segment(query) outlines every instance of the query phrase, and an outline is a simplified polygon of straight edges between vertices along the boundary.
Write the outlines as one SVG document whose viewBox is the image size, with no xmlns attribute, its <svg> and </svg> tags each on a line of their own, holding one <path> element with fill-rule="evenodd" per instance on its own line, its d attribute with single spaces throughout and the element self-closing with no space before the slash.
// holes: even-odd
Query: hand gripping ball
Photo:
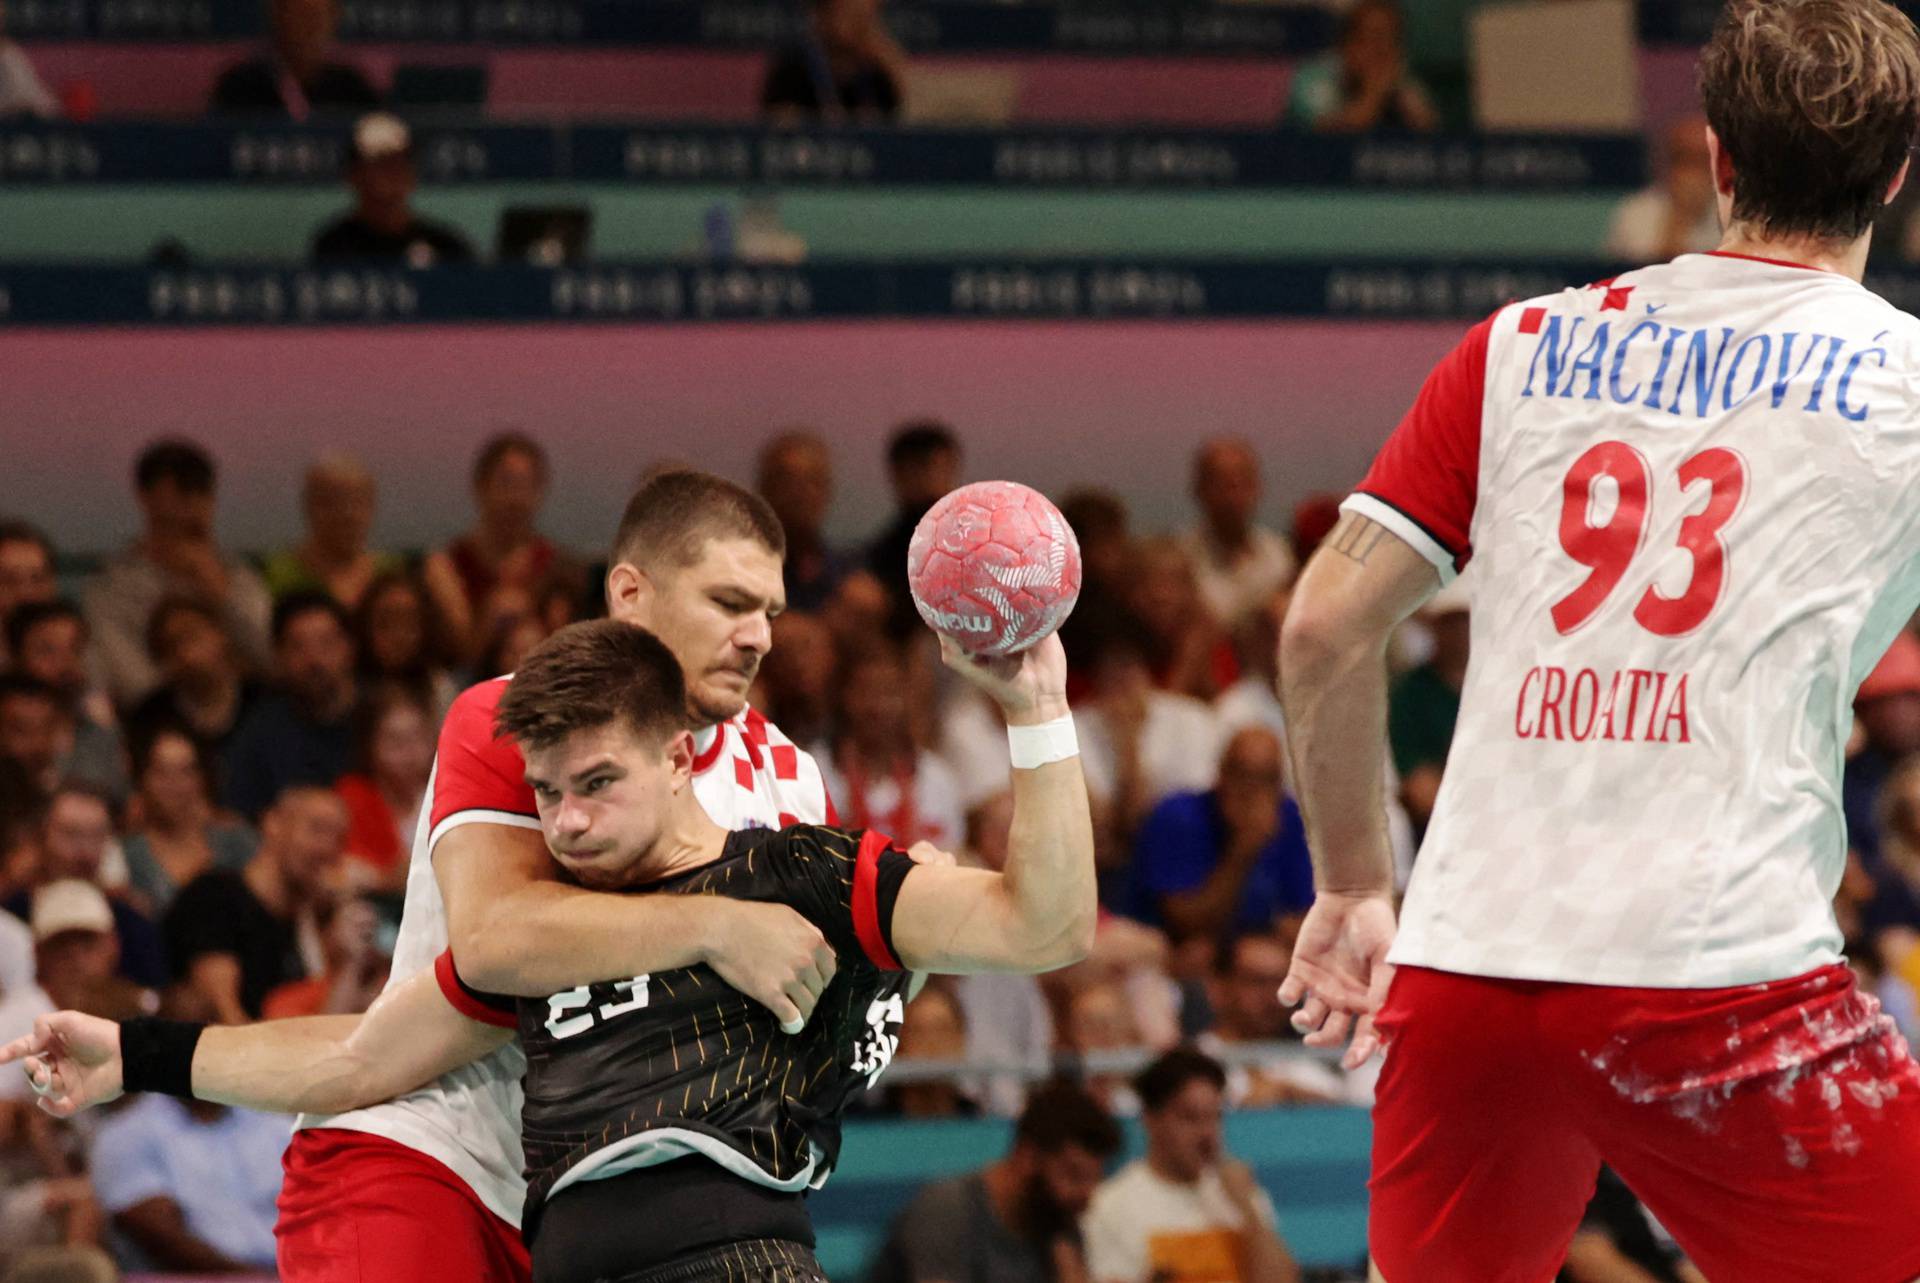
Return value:
<svg viewBox="0 0 1920 1283">
<path fill-rule="evenodd" d="M 939 500 L 917 524 L 908 553 L 909 584 L 919 614 L 934 630 L 952 638 L 970 653 L 1000 657 L 1023 651 L 1052 633 L 1070 614 L 1081 587 L 1081 561 L 1077 539 L 1056 506 L 1037 491 L 1013 481 L 983 481 L 958 488 Z"/>
</svg>

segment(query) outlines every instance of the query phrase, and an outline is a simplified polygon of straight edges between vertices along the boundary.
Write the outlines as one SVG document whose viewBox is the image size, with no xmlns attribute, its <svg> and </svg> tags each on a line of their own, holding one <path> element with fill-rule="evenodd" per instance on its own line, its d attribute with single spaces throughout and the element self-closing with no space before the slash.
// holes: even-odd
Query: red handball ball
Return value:
<svg viewBox="0 0 1920 1283">
<path fill-rule="evenodd" d="M 1080 591 L 1082 571 L 1078 540 L 1055 505 L 1034 489 L 1011 481 L 984 481 L 962 487 L 941 498 L 916 526 L 908 553 L 909 585 L 920 616 L 937 632 L 950 637 L 969 653 L 999 657 L 1020 652 L 1052 634 L 1071 612 Z"/>
</svg>

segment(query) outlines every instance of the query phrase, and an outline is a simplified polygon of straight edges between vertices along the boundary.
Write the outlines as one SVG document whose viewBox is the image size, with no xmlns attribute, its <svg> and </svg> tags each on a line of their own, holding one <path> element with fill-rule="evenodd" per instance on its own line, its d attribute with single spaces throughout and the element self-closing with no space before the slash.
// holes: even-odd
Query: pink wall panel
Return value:
<svg viewBox="0 0 1920 1283">
<path fill-rule="evenodd" d="M 557 478 L 548 524 L 560 538 L 590 547 L 602 540 L 632 481 L 650 462 L 675 457 L 746 479 L 757 444 L 780 426 L 811 425 L 836 442 L 841 478 L 840 535 L 855 538 L 881 523 L 881 445 L 890 426 L 908 415 L 942 415 L 964 433 L 971 476 L 1011 475 L 1051 489 L 1092 481 L 1122 492 L 1148 527 L 1186 520 L 1185 467 L 1193 444 L 1211 433 L 1243 433 L 1261 449 L 1274 520 L 1306 492 L 1351 486 L 1460 326 L 1428 323 L 813 323 L 779 326 L 596 327 L 14 332 L 6 339 L 8 469 L 0 477 L 0 511 L 30 516 L 71 549 L 110 549 L 134 529 L 126 472 L 141 443 L 161 433 L 188 433 L 214 446 L 224 466 L 224 534 L 242 547 L 272 546 L 295 532 L 297 475 L 304 460 L 323 447 L 356 450 L 375 464 L 383 483 L 379 537 L 406 547 L 442 538 L 465 518 L 465 468 L 475 444 L 492 429 L 519 424 L 550 444 Z"/>
</svg>

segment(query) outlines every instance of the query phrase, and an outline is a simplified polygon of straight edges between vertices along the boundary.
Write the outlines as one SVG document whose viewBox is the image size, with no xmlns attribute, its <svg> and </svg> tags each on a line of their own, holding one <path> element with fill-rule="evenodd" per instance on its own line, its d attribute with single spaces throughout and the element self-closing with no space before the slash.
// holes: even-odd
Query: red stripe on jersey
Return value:
<svg viewBox="0 0 1920 1283">
<path fill-rule="evenodd" d="M 537 816 L 536 800 L 524 779 L 524 761 L 513 740 L 497 736 L 494 719 L 507 680 L 495 679 L 468 688 L 452 703 L 440 732 L 432 791 L 430 828 L 461 812 L 478 810 Z"/>
<path fill-rule="evenodd" d="M 1537 334 L 1541 331 L 1547 312 L 1546 308 L 1538 307 L 1530 307 L 1523 310 L 1519 326 L 1519 332 L 1523 334 Z"/>
<path fill-rule="evenodd" d="M 876 895 L 878 861 L 881 854 L 894 846 L 892 838 L 874 830 L 863 832 L 857 851 L 853 883 L 851 911 L 857 938 L 870 961 L 884 970 L 900 970 L 904 969 L 889 947 L 879 922 Z"/>
<path fill-rule="evenodd" d="M 788 781 L 796 780 L 798 773 L 798 751 L 794 745 L 773 745 L 768 749 L 774 775 L 777 780 Z"/>
<path fill-rule="evenodd" d="M 714 735 L 713 741 L 704 752 L 697 753 L 691 767 L 693 774 L 700 774 L 711 768 L 717 760 L 725 741 L 727 728 L 724 722 L 713 727 Z"/>
<path fill-rule="evenodd" d="M 1470 531 L 1477 495 L 1482 419 L 1490 335 L 1496 315 L 1476 325 L 1432 371 L 1409 412 L 1378 454 L 1359 490 L 1387 503 L 1421 527 L 1463 564 L 1470 553 Z"/>
<path fill-rule="evenodd" d="M 1819 272 L 1829 270 L 1810 264 L 1766 257 L 1716 250 L 1706 252 L 1707 256 L 1750 261 L 1774 266 L 1787 267 Z"/>
<path fill-rule="evenodd" d="M 434 969 L 436 979 L 443 995 L 456 1010 L 473 1020 L 497 1027 L 512 1029 L 518 1026 L 514 1013 L 490 1005 L 480 999 L 459 980 L 450 950 L 443 950 L 435 960 Z"/>
<path fill-rule="evenodd" d="M 735 779 L 740 788 L 750 791 L 754 790 L 755 777 L 752 765 L 744 758 L 734 758 Z"/>
<path fill-rule="evenodd" d="M 763 745 L 768 742 L 767 720 L 764 715 L 757 710 L 750 707 L 745 710 L 744 719 L 745 737 L 749 743 Z"/>
<path fill-rule="evenodd" d="M 831 827 L 841 827 L 841 821 L 831 795 L 826 789 L 823 781 L 822 786 L 822 796 L 825 824 Z"/>
</svg>

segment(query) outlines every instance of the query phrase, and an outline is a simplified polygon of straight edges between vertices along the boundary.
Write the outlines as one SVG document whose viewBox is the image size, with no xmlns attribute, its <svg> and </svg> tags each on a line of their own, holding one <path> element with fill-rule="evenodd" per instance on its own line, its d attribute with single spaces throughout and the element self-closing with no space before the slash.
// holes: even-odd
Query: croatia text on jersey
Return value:
<svg viewBox="0 0 1920 1283">
<path fill-rule="evenodd" d="M 1521 396 L 1611 401 L 1700 418 L 1736 409 L 1758 396 L 1768 396 L 1772 408 L 1831 415 L 1856 423 L 1868 421 L 1878 407 L 1854 397 L 1854 383 L 1863 365 L 1886 367 L 1885 329 L 1868 338 L 1792 331 L 1741 335 L 1731 325 L 1697 329 L 1668 325 L 1648 316 L 1630 325 L 1627 321 L 1551 314 L 1543 307 L 1529 307 L 1521 315 L 1519 332 L 1537 337 Z"/>
</svg>

